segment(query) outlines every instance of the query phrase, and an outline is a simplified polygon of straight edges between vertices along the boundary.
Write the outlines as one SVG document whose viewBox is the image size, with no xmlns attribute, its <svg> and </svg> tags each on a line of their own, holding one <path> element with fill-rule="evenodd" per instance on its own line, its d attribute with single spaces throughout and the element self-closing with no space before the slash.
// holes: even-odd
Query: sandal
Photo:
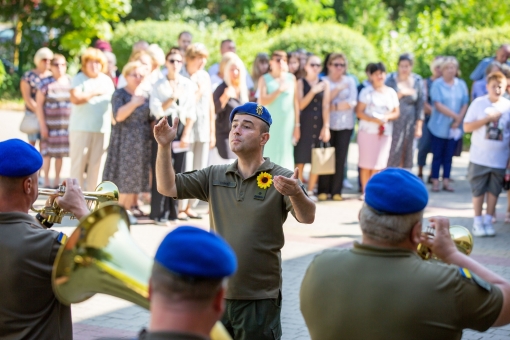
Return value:
<svg viewBox="0 0 510 340">
<path fill-rule="evenodd" d="M 439 184 L 435 185 L 433 185 L 431 189 L 432 192 L 438 192 L 440 191 L 439 186 Z"/>
<path fill-rule="evenodd" d="M 443 186 L 442 190 L 445 191 L 450 192 L 454 192 L 454 189 L 452 187 L 448 186 Z"/>
<path fill-rule="evenodd" d="M 505 218 L 504 223 L 506 224 L 510 223 L 510 212 L 507 212 L 505 216 Z"/>
<path fill-rule="evenodd" d="M 132 212 L 133 216 L 138 217 L 144 217 L 148 216 L 138 207 L 140 206 L 134 206 L 129 209 Z"/>
</svg>

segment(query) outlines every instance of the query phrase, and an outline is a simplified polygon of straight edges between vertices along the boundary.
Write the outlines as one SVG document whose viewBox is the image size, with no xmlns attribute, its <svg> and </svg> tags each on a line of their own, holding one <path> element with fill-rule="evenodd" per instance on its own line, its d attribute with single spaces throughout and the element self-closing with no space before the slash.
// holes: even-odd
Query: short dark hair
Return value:
<svg viewBox="0 0 510 340">
<path fill-rule="evenodd" d="M 166 55 L 165 57 L 167 60 L 169 56 L 174 54 L 178 54 L 182 56 L 180 57 L 183 57 L 181 52 L 179 48 L 174 46 L 175 47 L 171 47 L 169 51 Z"/>
<path fill-rule="evenodd" d="M 405 53 L 400 55 L 398 60 L 398 64 L 400 64 L 401 61 L 408 61 L 412 66 L 414 63 L 414 56 L 410 53 Z"/>
<path fill-rule="evenodd" d="M 378 71 L 384 72 L 384 73 L 386 72 L 386 68 L 384 64 L 381 62 L 377 62 L 379 63 L 374 63 L 367 65 L 367 72 L 371 75 Z"/>
<path fill-rule="evenodd" d="M 186 34 L 191 36 L 192 38 L 192 34 L 188 31 L 182 31 L 180 34 L 179 32 L 178 39 L 180 39 L 182 35 Z"/>
<path fill-rule="evenodd" d="M 262 122 L 264 123 L 260 125 L 260 131 L 263 133 L 269 133 L 270 129 L 269 123 L 268 125 L 266 122 Z"/>
<path fill-rule="evenodd" d="M 183 276 L 173 273 L 161 265 L 157 262 L 154 262 L 151 277 L 151 283 L 152 291 L 162 295 L 170 301 L 177 301 L 202 302 L 207 303 L 213 300 L 216 295 L 223 285 L 224 279 L 218 279 L 193 277 Z"/>
<path fill-rule="evenodd" d="M 369 63 L 366 65 L 365 72 L 366 73 L 368 73 L 371 68 L 373 67 L 374 63 Z"/>
</svg>

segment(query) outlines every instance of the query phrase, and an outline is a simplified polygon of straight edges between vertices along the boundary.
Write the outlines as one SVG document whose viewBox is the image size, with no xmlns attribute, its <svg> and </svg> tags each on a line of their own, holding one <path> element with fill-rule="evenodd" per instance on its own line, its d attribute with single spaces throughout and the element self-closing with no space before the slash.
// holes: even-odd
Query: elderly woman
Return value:
<svg viewBox="0 0 510 340">
<path fill-rule="evenodd" d="M 49 175 L 50 163 L 51 158 L 55 158 L 55 179 L 52 187 L 58 188 L 60 181 L 60 174 L 62 166 L 62 158 L 69 156 L 69 150 L 68 127 L 71 110 L 70 94 L 71 86 L 71 78 L 66 74 L 67 68 L 66 60 L 63 55 L 55 54 L 51 62 L 51 68 L 52 76 L 44 79 L 36 95 L 36 112 L 39 121 L 41 137 L 41 153 L 43 157 L 44 187 L 50 187 Z"/>
<path fill-rule="evenodd" d="M 367 69 L 369 76 L 371 86 L 364 87 L 359 95 L 359 100 L 356 109 L 357 116 L 360 120 L 358 133 L 359 161 L 358 165 L 360 169 L 361 184 L 363 194 L 367 183 L 373 175 L 387 167 L 392 141 L 392 135 L 393 121 L 399 117 L 399 101 L 396 91 L 392 88 L 385 85 L 386 75 L 386 69 L 383 63 L 379 62 L 370 65 Z M 361 199 L 365 199 L 362 194 Z"/>
<path fill-rule="evenodd" d="M 101 158 L 105 150 L 106 143 L 105 139 L 109 136 L 111 128 L 111 98 L 115 89 L 112 79 L 104 73 L 107 69 L 107 60 L 103 52 L 94 48 L 88 48 L 81 57 L 82 72 L 77 74 L 72 81 L 71 98 L 72 108 L 69 126 L 69 133 L 71 168 L 71 177 L 78 179 L 81 187 L 88 191 L 93 191 L 97 185 L 101 162 Z M 86 169 L 86 186 L 84 175 Z"/>
<path fill-rule="evenodd" d="M 215 130 L 215 113 L 210 76 L 207 72 L 203 70 L 208 58 L 209 54 L 205 46 L 200 43 L 193 43 L 186 48 L 185 59 L 186 63 L 181 71 L 181 75 L 190 79 L 195 83 L 198 89 L 196 93 L 196 98 L 197 102 L 196 109 L 196 120 L 193 126 L 193 133 L 191 141 L 190 148 L 186 161 L 186 171 L 197 170 L 207 167 L 208 163 L 209 149 L 213 149 L 216 143 Z M 191 218 L 202 218 L 191 209 L 198 204 L 198 200 L 194 199 L 189 201 L 188 208 L 186 209 L 187 215 Z"/>
<path fill-rule="evenodd" d="M 258 103 L 266 107 L 271 114 L 273 122 L 271 130 L 271 137 L 264 148 L 264 156 L 269 157 L 271 161 L 285 168 L 292 170 L 295 167 L 293 147 L 299 141 L 300 135 L 300 121 L 298 97 L 296 77 L 291 73 L 287 72 L 287 54 L 283 51 L 274 51 L 271 56 L 270 65 L 270 72 L 264 75 L 260 78 L 258 86 L 260 95 L 258 99 Z"/>
<path fill-rule="evenodd" d="M 462 136 L 462 132 L 461 128 L 463 119 L 468 107 L 469 96 L 466 84 L 462 79 L 457 78 L 458 68 L 458 62 L 456 58 L 452 57 L 446 57 L 441 65 L 442 77 L 433 82 L 431 90 L 431 97 L 433 105 L 432 114 L 429 121 L 428 126 L 431 136 L 431 147 L 433 155 L 431 179 L 432 177 L 432 191 L 436 192 L 440 190 L 439 185 L 439 177 L 440 167 L 443 166 L 443 190 L 448 191 L 453 191 L 449 181 L 453 156 L 456 148 L 457 142 Z"/>
<path fill-rule="evenodd" d="M 196 118 L 196 99 L 195 95 L 197 87 L 191 80 L 181 75 L 180 72 L 183 66 L 183 58 L 179 48 L 173 48 L 166 54 L 166 64 L 167 74 L 154 85 L 150 98 L 150 107 L 152 114 L 159 120 L 166 116 L 170 125 L 175 118 L 179 118 L 178 134 L 172 148 L 172 157 L 174 161 L 173 165 L 177 174 L 185 171 L 185 167 L 187 154 L 185 151 L 189 146 L 191 138 L 193 125 Z M 182 200 L 178 202 L 169 197 L 161 195 L 157 190 L 155 167 L 158 145 L 155 139 L 152 137 L 152 184 L 151 207 L 150 218 L 156 221 L 156 224 L 165 225 L 168 220 L 174 220 L 187 217 L 186 211 L 187 205 Z"/>
<path fill-rule="evenodd" d="M 422 125 L 424 118 L 423 108 L 425 97 L 424 98 L 423 81 L 419 75 L 412 73 L 414 60 L 411 55 L 406 53 L 399 57 L 397 72 L 390 74 L 386 81 L 386 85 L 394 89 L 397 93 L 400 103 L 400 115 L 393 123 L 393 128 L 392 143 L 388 163 L 388 167 L 400 167 L 411 170 L 413 165 L 413 148 L 414 138 L 420 138 L 422 133 Z"/>
<path fill-rule="evenodd" d="M 115 123 L 112 128 L 109 147 L 102 179 L 114 182 L 119 187 L 119 204 L 129 210 L 137 210 L 136 195 L 141 192 L 147 192 L 149 188 L 150 154 L 151 138 L 151 122 L 153 118 L 150 113 L 148 95 L 140 86 L 146 74 L 146 70 L 141 63 L 134 61 L 125 65 L 122 72 L 127 82 L 126 86 L 115 91 L 112 97 L 112 107 Z"/>
<path fill-rule="evenodd" d="M 234 108 L 248 102 L 248 91 L 245 79 L 246 75 L 244 66 L 241 60 L 234 54 L 228 61 L 224 67 L 223 77 L 224 81 L 217 87 L 213 94 L 214 104 L 216 115 L 216 145 L 220 156 L 224 161 L 224 163 L 229 163 L 238 157 L 230 150 L 229 142 L 230 124 L 229 118 L 230 114 Z"/>
<path fill-rule="evenodd" d="M 20 84 L 20 89 L 25 105 L 25 115 L 35 115 L 37 109 L 36 96 L 37 91 L 41 84 L 41 80 L 50 77 L 52 74 L 50 68 L 50 64 L 53 57 L 53 52 L 49 49 L 45 47 L 39 49 L 34 56 L 34 60 L 35 68 L 25 73 L 21 79 Z M 28 140 L 30 144 L 34 146 L 40 137 L 40 133 L 28 134 Z"/>
<path fill-rule="evenodd" d="M 354 112 L 357 102 L 357 91 L 356 84 L 353 78 L 347 75 L 347 59 L 345 55 L 340 53 L 331 53 L 327 59 L 327 64 L 324 69 L 324 75 L 322 79 L 328 83 L 330 88 L 329 101 L 330 99 L 330 130 L 331 138 L 330 142 L 331 146 L 335 147 L 335 173 L 332 175 L 325 175 L 319 176 L 318 197 L 321 201 L 327 199 L 328 195 L 334 200 L 342 200 L 342 193 L 345 175 L 347 155 L 350 141 L 355 122 L 354 119 Z"/>
<path fill-rule="evenodd" d="M 418 154 L 417 158 L 418 168 L 418 175 L 423 181 L 423 169 L 426 164 L 426 159 L 429 152 L 430 154 L 430 132 L 427 125 L 432 111 L 432 103 L 430 95 L 432 84 L 435 80 L 441 77 L 441 65 L 444 59 L 442 56 L 437 56 L 430 65 L 430 69 L 432 74 L 429 78 L 425 79 L 423 87 L 425 100 L 424 103 L 424 121 L 422 125 L 422 133 L 418 143 Z M 430 175 L 428 181 L 431 183 Z"/>
</svg>

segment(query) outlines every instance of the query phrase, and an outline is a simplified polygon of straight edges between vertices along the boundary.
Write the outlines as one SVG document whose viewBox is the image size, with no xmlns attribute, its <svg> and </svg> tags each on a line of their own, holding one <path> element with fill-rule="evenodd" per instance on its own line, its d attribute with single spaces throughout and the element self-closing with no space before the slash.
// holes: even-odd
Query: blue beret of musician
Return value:
<svg viewBox="0 0 510 340">
<path fill-rule="evenodd" d="M 0 176 L 11 177 L 23 177 L 31 175 L 37 172 L 41 168 L 43 161 L 41 154 L 31 145 L 19 139 L 10 139 L 0 143 Z"/>
<path fill-rule="evenodd" d="M 266 123 L 271 127 L 272 121 L 271 115 L 268 110 L 263 106 L 252 102 L 248 102 L 244 104 L 233 109 L 230 115 L 230 122 L 232 122 L 236 114 L 244 114 L 251 115 L 260 119 Z"/>
<path fill-rule="evenodd" d="M 388 168 L 376 174 L 368 181 L 365 191 L 365 203 L 372 208 L 381 213 L 401 215 L 404 214 L 409 214 L 421 211 L 425 208 L 428 202 L 428 192 L 423 182 L 417 176 L 406 170 L 397 168 Z"/>
<path fill-rule="evenodd" d="M 225 240 L 215 233 L 206 231 L 197 227 L 187 226 L 181 226 L 169 233 L 164 239 L 156 252 L 155 259 L 158 263 L 173 273 L 179 275 L 188 277 L 209 278 L 223 278 L 233 275 L 237 268 L 237 261 L 235 253 Z"/>
</svg>

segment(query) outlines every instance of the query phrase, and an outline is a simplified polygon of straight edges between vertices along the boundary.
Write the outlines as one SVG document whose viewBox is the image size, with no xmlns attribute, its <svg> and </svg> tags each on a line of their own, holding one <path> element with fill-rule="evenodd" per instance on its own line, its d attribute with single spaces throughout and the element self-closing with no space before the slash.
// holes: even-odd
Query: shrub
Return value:
<svg viewBox="0 0 510 340">
<path fill-rule="evenodd" d="M 476 31 L 459 32 L 449 37 L 445 42 L 439 54 L 455 56 L 459 60 L 461 76 L 468 84 L 472 84 L 469 76 L 482 58 L 494 56 L 496 51 L 501 44 L 510 42 L 510 26 L 499 27 L 483 29 Z"/>
<path fill-rule="evenodd" d="M 365 78 L 364 70 L 367 63 L 379 61 L 379 59 L 375 48 L 363 35 L 343 25 L 334 23 L 315 23 L 289 27 L 283 30 L 273 38 L 269 46 L 269 50 L 280 50 L 291 51 L 300 48 L 304 48 L 308 51 L 322 57 L 331 52 L 342 52 L 347 56 L 349 64 L 349 72 L 354 74 L 358 77 Z"/>
<path fill-rule="evenodd" d="M 21 94 L 19 89 L 20 85 L 20 76 L 16 73 L 11 74 L 5 73 L 3 80 L 0 85 L 0 99 L 17 99 L 21 98 Z"/>
<path fill-rule="evenodd" d="M 0 59 L 0 88 L 2 88 L 2 85 L 6 76 L 6 71 L 4 67 L 3 63 Z"/>
</svg>

